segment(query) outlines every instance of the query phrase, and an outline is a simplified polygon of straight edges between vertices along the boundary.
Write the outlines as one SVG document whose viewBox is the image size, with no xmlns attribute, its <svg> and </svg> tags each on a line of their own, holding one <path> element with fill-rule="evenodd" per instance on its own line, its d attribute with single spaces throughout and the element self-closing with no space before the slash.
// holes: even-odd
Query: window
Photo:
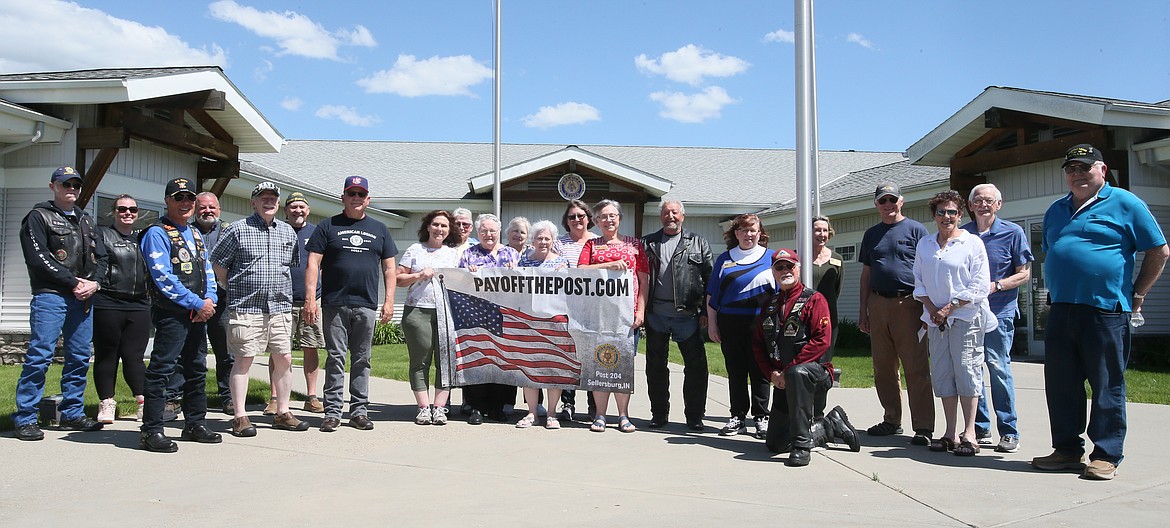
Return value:
<svg viewBox="0 0 1170 528">
<path fill-rule="evenodd" d="M 112 210 L 117 196 L 108 196 L 98 195 L 94 203 L 94 210 L 93 215 L 98 226 L 112 226 L 115 220 L 115 214 Z M 146 202 L 135 198 L 139 208 L 138 218 L 134 225 L 134 230 L 141 230 L 156 222 L 160 216 L 163 207 L 156 203 Z"/>
<path fill-rule="evenodd" d="M 835 249 L 842 257 L 843 262 L 852 262 L 856 261 L 856 245 L 848 245 L 844 246 L 837 246 Z"/>
</svg>

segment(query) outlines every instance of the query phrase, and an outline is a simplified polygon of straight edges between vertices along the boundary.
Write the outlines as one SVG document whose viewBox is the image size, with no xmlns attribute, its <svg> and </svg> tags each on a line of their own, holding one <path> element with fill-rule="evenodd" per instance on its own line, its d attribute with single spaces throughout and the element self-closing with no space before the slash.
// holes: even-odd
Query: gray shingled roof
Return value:
<svg viewBox="0 0 1170 528">
<path fill-rule="evenodd" d="M 492 143 L 436 143 L 373 141 L 289 140 L 279 153 L 241 155 L 248 161 L 243 168 L 248 171 L 273 171 L 288 178 L 289 183 L 305 184 L 321 189 L 338 189 L 344 177 L 357 174 L 370 179 L 372 193 L 378 198 L 445 198 L 469 196 L 468 179 L 492 171 Z M 666 197 L 689 203 L 718 203 L 779 204 L 795 198 L 796 156 L 795 150 L 577 145 L 581 149 L 671 181 L 674 185 Z M 848 173 L 903 160 L 903 154 L 895 152 L 822 151 L 819 156 L 819 169 L 823 180 L 833 179 Z M 566 148 L 561 145 L 501 144 L 501 167 L 505 168 Z"/>
<path fill-rule="evenodd" d="M 212 70 L 223 72 L 218 66 L 193 66 L 189 67 L 141 68 L 117 68 L 65 71 L 32 72 L 0 75 L 0 81 L 47 81 L 70 80 L 117 79 L 130 79 L 147 78 Z"/>
<path fill-rule="evenodd" d="M 849 173 L 822 185 L 820 198 L 822 204 L 845 200 L 872 193 L 880 183 L 894 182 L 900 187 L 903 194 L 916 188 L 949 181 L 949 168 L 913 165 L 907 160 L 897 162 Z M 793 200 L 776 207 L 770 208 L 759 213 L 762 217 L 795 209 L 797 203 Z"/>
</svg>

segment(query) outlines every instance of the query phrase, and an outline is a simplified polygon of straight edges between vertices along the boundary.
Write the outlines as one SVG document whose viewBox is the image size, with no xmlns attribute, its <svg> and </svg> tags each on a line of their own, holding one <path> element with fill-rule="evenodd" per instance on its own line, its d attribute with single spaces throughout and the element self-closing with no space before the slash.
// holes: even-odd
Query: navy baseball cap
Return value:
<svg viewBox="0 0 1170 528">
<path fill-rule="evenodd" d="M 75 169 L 69 166 L 62 166 L 54 171 L 51 177 L 51 182 L 54 183 L 66 181 L 73 179 L 82 179 L 81 175 L 75 171 Z"/>
<path fill-rule="evenodd" d="M 345 180 L 343 188 L 343 192 L 355 187 L 359 187 L 368 192 L 369 190 L 369 185 L 368 180 L 363 176 L 348 176 Z"/>
</svg>

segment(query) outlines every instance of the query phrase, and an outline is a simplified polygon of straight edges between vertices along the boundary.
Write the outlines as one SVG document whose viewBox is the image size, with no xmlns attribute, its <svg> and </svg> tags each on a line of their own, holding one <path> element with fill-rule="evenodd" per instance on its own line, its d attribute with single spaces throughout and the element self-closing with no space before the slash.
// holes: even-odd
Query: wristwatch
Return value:
<svg viewBox="0 0 1170 528">
<path fill-rule="evenodd" d="M 958 308 L 960 305 L 960 300 L 956 298 L 957 299 L 953 299 L 950 301 L 950 305 L 954 308 Z"/>
<path fill-rule="evenodd" d="M 994 282 L 996 288 L 996 292 L 1002 291 L 1003 289 L 1001 282 L 998 280 Z"/>
</svg>

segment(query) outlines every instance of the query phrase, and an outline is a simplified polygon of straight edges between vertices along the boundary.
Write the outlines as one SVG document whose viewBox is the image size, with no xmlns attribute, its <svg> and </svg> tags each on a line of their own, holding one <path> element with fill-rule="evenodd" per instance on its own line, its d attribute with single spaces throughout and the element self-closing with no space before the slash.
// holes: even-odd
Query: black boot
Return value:
<svg viewBox="0 0 1170 528">
<path fill-rule="evenodd" d="M 836 406 L 827 414 L 824 420 L 827 424 L 826 430 L 830 431 L 829 436 L 834 439 L 839 439 L 844 443 L 848 445 L 851 451 L 856 452 L 860 452 L 860 443 L 856 431 L 849 421 L 845 412 L 840 406 Z"/>
<path fill-rule="evenodd" d="M 814 420 L 809 429 L 810 434 L 810 438 L 814 446 L 823 448 L 827 447 L 827 443 L 832 440 L 831 433 L 831 426 L 828 424 L 826 419 Z"/>
<path fill-rule="evenodd" d="M 784 465 L 791 467 L 801 467 L 809 465 L 811 457 L 809 449 L 805 448 L 793 447 Z"/>
</svg>

